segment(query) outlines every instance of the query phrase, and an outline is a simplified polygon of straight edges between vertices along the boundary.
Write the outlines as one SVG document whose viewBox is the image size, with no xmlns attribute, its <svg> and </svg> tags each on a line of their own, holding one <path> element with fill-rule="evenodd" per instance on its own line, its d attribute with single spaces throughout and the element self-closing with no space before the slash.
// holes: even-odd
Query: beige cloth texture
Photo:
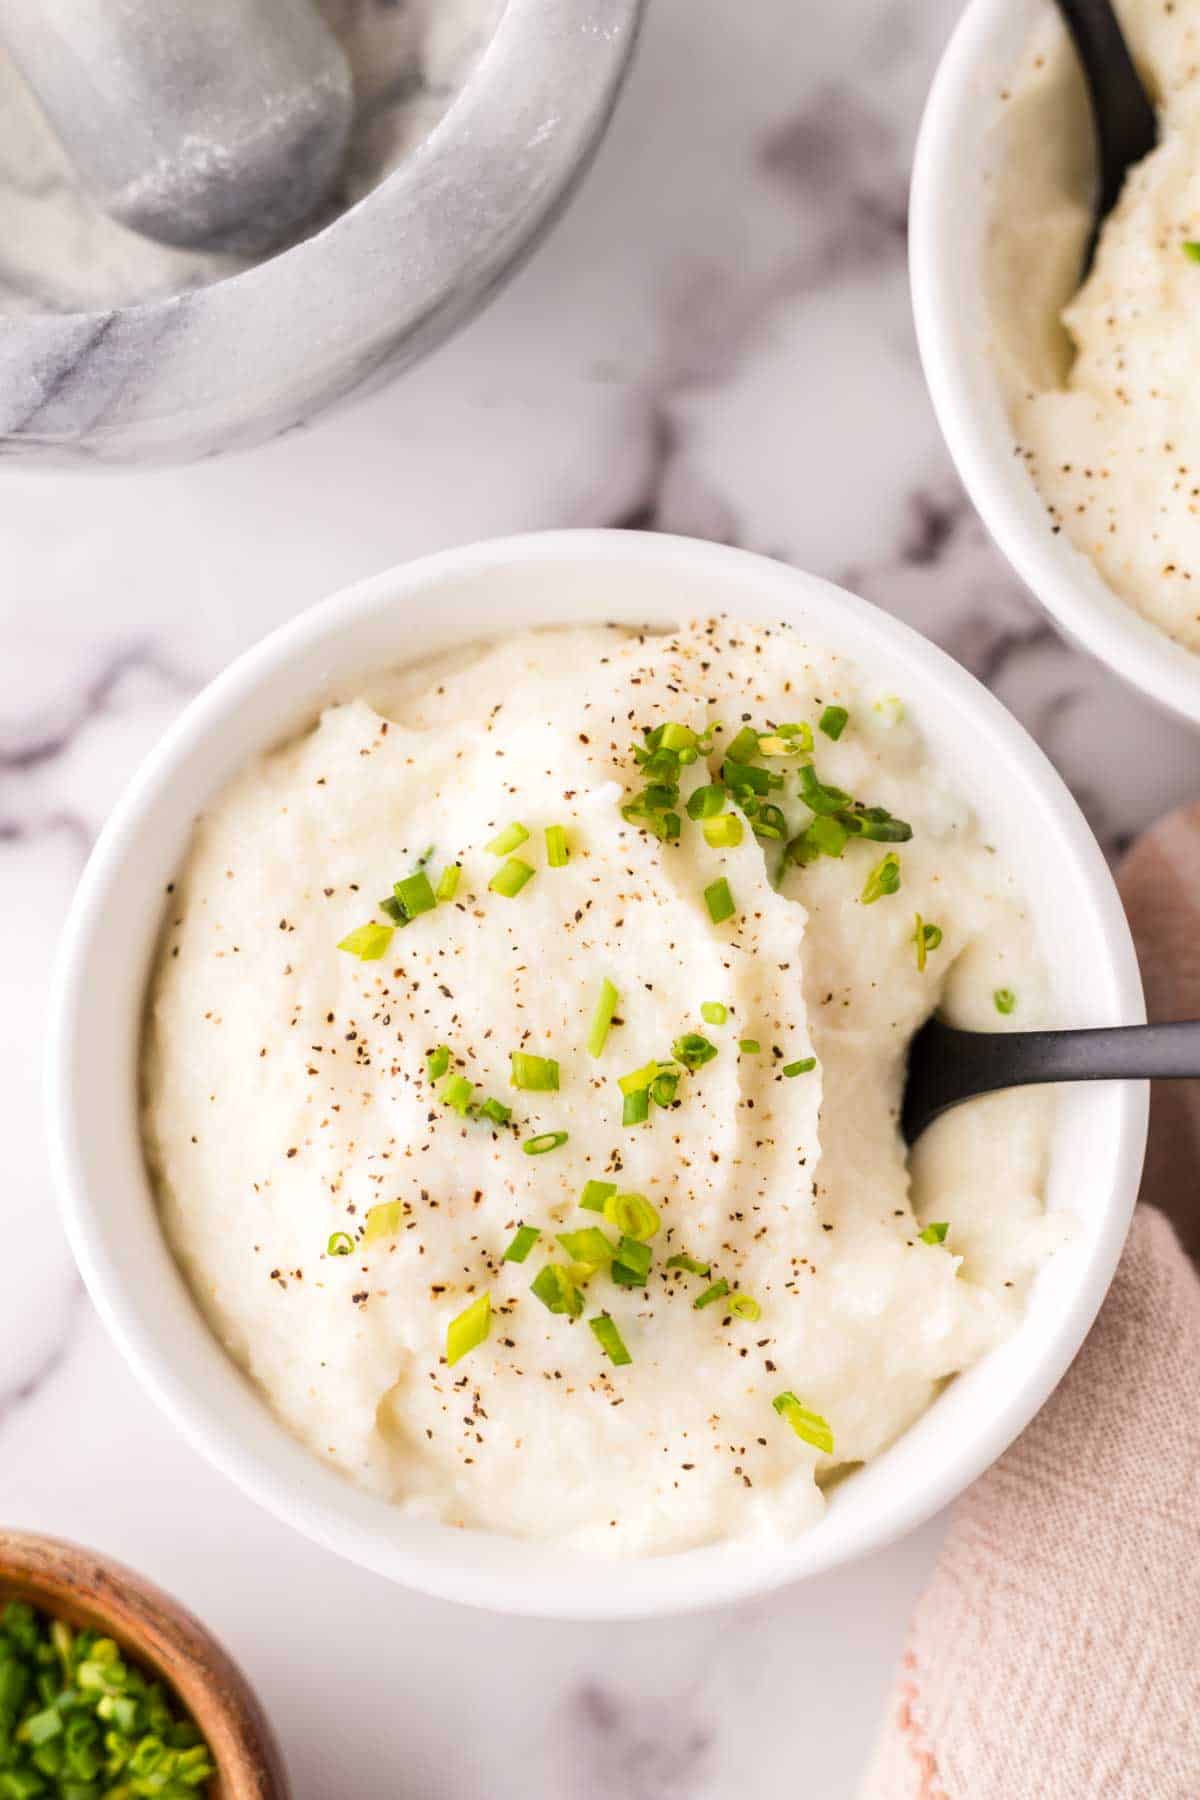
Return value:
<svg viewBox="0 0 1200 1800">
<path fill-rule="evenodd" d="M 1095 1326 L 1063 1382 L 1020 1439 L 957 1505 L 935 1574 L 915 1611 L 893 1694 L 859 1800 L 1200 1800 L 1200 1282 L 1184 1250 L 1200 1251 L 1200 1083 L 1162 1083 L 1152 1092 L 1151 1145 L 1138 1213 L 1116 1278 Z M 1140 840 L 1121 871 L 1121 887 L 1141 958 L 1150 1018 L 1200 1017 L 1200 807 L 1173 815 Z"/>
</svg>

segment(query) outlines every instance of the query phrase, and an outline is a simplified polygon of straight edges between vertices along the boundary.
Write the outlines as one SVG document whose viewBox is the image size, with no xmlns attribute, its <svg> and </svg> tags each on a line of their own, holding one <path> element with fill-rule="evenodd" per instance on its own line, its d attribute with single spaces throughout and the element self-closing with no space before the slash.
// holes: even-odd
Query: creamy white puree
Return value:
<svg viewBox="0 0 1200 1800">
<path fill-rule="evenodd" d="M 1129 176 L 1118 205 L 1105 224 L 1089 279 L 1079 288 L 1094 173 L 1089 119 L 1081 75 L 1065 31 L 1051 11 L 1033 36 L 1003 102 L 988 267 L 994 343 L 1018 444 L 1053 522 L 1091 560 L 1112 590 L 1189 650 L 1200 649 L 1200 267 L 1185 255 L 1182 244 L 1200 238 L 1200 7 L 1191 1 L 1122 0 L 1117 8 L 1136 58 L 1159 106 L 1160 144 Z"/>
<path fill-rule="evenodd" d="M 951 1115 L 919 1147 L 912 1189 L 895 1123 L 905 1049 L 916 1026 L 942 998 L 959 1018 L 1001 1028 L 993 990 L 1015 990 L 1014 1026 L 1043 1016 L 1042 981 L 1020 899 L 950 784 L 878 684 L 792 635 L 721 621 L 660 638 L 585 628 L 527 635 L 395 678 L 372 696 L 329 708 L 313 731 L 249 767 L 199 822 L 186 867 L 170 898 L 144 1049 L 145 1131 L 169 1237 L 214 1331 L 298 1438 L 353 1479 L 405 1508 L 463 1524 L 621 1553 L 661 1552 L 746 1533 L 793 1533 L 820 1515 L 829 1472 L 876 1455 L 925 1408 L 939 1385 L 1014 1327 L 1031 1272 L 1058 1235 L 1040 1203 L 1049 1116 L 1045 1094 L 1004 1095 Z M 860 842 L 771 884 L 778 848 L 711 849 L 686 815 L 680 844 L 667 848 L 623 819 L 620 803 L 641 785 L 629 744 L 662 721 L 815 722 L 832 701 L 851 713 L 840 742 L 815 733 L 818 776 L 913 823 L 899 892 L 862 905 L 865 877 L 892 845 Z M 646 1290 L 624 1290 L 597 1274 L 578 1324 L 550 1313 L 528 1290 L 560 1230 L 604 1223 L 576 1203 L 587 1178 L 611 1178 L 651 1199 L 663 1221 Z M 431 844 L 434 876 L 451 859 L 464 867 L 457 898 L 398 931 L 383 960 L 364 963 L 336 948 Z M 708 1036 L 719 1055 L 680 1083 L 677 1106 L 623 1129 L 618 1081 L 689 1030 Z M 511 1130 L 459 1117 L 439 1104 L 425 1072 L 426 1052 L 446 1042 L 460 1071 L 515 1109 Z M 663 1266 L 684 1251 L 762 1303 L 758 1323 L 692 1305 L 706 1282 Z M 483 846 L 515 818 L 533 834 L 520 851 L 537 873 L 515 900 L 488 891 L 498 861 Z M 446 1324 L 486 1287 L 493 1297 L 492 1335 L 451 1370 L 444 1361 Z M 359 1237 L 368 1207 L 402 1201 L 401 1231 L 341 1259 L 324 1254 L 332 1231 Z M 785 1389 L 830 1423 L 832 1457 L 801 1441 L 770 1404 Z M 514 1093 L 507 1080 L 515 1048 L 558 1059 L 559 1093 Z M 618 1020 L 598 1061 L 583 1048 L 602 977 L 620 989 Z M 634 1363 L 612 1367 L 584 1321 L 605 1308 L 616 1318 Z M 714 927 L 701 892 L 724 873 L 740 911 Z M 499 1260 L 522 1220 L 545 1234 L 524 1265 Z M 945 933 L 922 973 L 912 942 L 917 911 Z M 548 868 L 542 832 L 566 826 L 571 862 Z M 521 1141 L 557 1129 L 570 1136 L 553 1154 L 527 1157 Z M 793 827 L 810 816 L 795 800 L 795 764 L 781 762 Z M 945 1247 L 919 1241 L 923 1222 L 950 1221 Z M 704 1023 L 701 1002 L 725 1003 L 727 1023 Z M 814 1071 L 785 1079 L 782 1064 L 811 1056 Z M 707 777 L 703 762 L 684 772 L 684 795 Z"/>
</svg>

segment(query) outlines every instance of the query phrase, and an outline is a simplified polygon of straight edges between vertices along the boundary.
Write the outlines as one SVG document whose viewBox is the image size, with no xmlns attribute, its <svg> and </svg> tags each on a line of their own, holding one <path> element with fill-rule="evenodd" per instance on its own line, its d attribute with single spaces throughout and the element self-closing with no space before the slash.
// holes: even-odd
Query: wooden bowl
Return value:
<svg viewBox="0 0 1200 1800">
<path fill-rule="evenodd" d="M 283 1761 L 268 1723 L 248 1682 L 223 1647 L 190 1612 L 161 1590 L 116 1561 L 68 1542 L 21 1531 L 0 1530 L 0 1605 L 12 1599 L 24 1600 L 78 1628 L 91 1628 L 113 1638 L 130 1658 L 163 1679 L 191 1714 L 213 1753 L 219 1773 L 207 1792 L 210 1800 L 289 1800 L 290 1792 Z"/>
</svg>

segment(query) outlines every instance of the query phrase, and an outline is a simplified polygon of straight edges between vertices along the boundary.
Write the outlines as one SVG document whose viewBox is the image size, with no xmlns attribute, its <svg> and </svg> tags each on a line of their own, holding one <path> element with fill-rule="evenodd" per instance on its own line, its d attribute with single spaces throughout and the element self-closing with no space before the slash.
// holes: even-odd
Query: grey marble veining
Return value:
<svg viewBox="0 0 1200 1800">
<path fill-rule="evenodd" d="M 938 1545 L 937 1524 L 866 1563 L 723 1615 L 616 1627 L 545 1625 L 469 1614 L 401 1592 L 327 1556 L 257 1511 L 195 1456 L 137 1387 L 82 1294 L 54 1212 L 39 1114 L 39 1061 L 51 956 L 83 859 L 123 783 L 190 696 L 234 655 L 322 594 L 406 557 L 495 532 L 570 523 L 689 531 L 775 554 L 846 583 L 938 640 L 1021 717 L 1069 781 L 1110 855 L 1166 807 L 1200 792 L 1200 743 L 1061 641 L 985 537 L 949 466 L 925 397 L 911 331 L 905 272 L 904 193 L 918 108 L 956 4 L 882 8 L 868 0 L 729 8 L 725 0 L 651 0 L 641 53 L 601 153 L 574 205 L 518 278 L 450 344 L 357 407 L 253 452 L 185 468 L 70 476 L 10 464 L 0 471 L 0 913 L 6 957 L 0 1120 L 7 1156 L 0 1206 L 0 1518 L 94 1541 L 174 1588 L 226 1636 L 259 1687 L 292 1759 L 298 1800 L 601 1800 L 851 1799 L 910 1606 Z"/>
</svg>

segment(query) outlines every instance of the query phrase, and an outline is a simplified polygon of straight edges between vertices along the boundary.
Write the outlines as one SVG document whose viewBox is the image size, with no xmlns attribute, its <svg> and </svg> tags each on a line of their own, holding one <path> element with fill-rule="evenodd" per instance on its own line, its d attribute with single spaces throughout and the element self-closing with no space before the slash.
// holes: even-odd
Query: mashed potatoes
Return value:
<svg viewBox="0 0 1200 1800">
<path fill-rule="evenodd" d="M 1200 649 L 1200 270 L 1184 246 L 1200 239 L 1200 6 L 1193 1 L 1121 0 L 1118 10 L 1135 56 L 1160 106 L 1160 144 L 1129 176 L 1117 207 L 1105 224 L 1089 279 L 1079 288 L 1094 176 L 1091 129 L 1081 75 L 1066 33 L 1049 8 L 1006 95 L 989 256 L 990 298 L 995 344 L 1020 452 L 1047 504 L 1051 523 L 1092 560 L 1107 584 L 1155 625 L 1191 650 Z"/>
<path fill-rule="evenodd" d="M 405 1508 L 460 1524 L 623 1553 L 660 1552 L 749 1533 L 793 1533 L 819 1515 L 830 1471 L 875 1455 L 925 1408 L 939 1385 L 1014 1327 L 1030 1273 L 1055 1238 L 1040 1201 L 1049 1116 L 1046 1094 L 1002 1095 L 950 1115 L 921 1142 L 912 1186 L 896 1124 L 905 1050 L 916 1026 L 943 998 L 960 1022 L 1032 1024 L 1044 1011 L 1029 927 L 1003 868 L 887 688 L 793 636 L 718 620 L 660 638 L 590 628 L 526 635 L 406 674 L 327 713 L 306 736 L 249 767 L 201 821 L 167 911 L 144 1048 L 145 1135 L 170 1240 L 216 1333 L 298 1438 L 353 1479 Z"/>
</svg>

